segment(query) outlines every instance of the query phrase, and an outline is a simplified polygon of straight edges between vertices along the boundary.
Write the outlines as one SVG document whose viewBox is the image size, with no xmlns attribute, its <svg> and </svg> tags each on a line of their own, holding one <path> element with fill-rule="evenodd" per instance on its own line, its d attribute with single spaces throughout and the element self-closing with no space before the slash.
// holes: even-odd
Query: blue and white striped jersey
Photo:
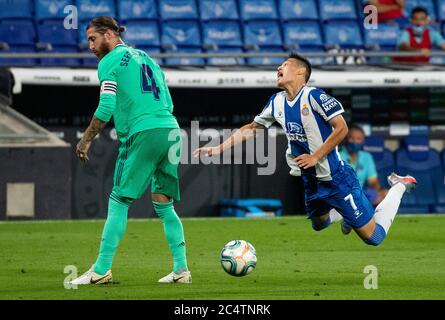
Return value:
<svg viewBox="0 0 445 320">
<path fill-rule="evenodd" d="M 260 114 L 255 117 L 254 121 L 268 128 L 276 121 L 281 125 L 285 132 L 289 142 L 291 157 L 296 157 L 302 154 L 311 154 L 320 148 L 332 132 L 333 128 L 329 123 L 330 120 L 344 112 L 341 103 L 320 89 L 313 87 L 304 86 L 292 101 L 287 100 L 285 91 L 272 95 L 266 106 Z M 303 174 L 314 175 L 318 180 L 327 181 L 332 180 L 332 175 L 344 164 L 336 147 L 314 167 L 306 170 L 301 170 Z"/>
</svg>

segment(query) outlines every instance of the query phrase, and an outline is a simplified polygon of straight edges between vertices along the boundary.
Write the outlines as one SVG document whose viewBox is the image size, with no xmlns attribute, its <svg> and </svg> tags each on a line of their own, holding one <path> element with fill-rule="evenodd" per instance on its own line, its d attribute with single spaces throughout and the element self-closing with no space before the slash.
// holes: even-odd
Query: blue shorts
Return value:
<svg viewBox="0 0 445 320">
<path fill-rule="evenodd" d="M 374 209 L 364 193 L 354 170 L 349 165 L 344 164 L 333 176 L 331 181 L 319 181 L 313 176 L 303 175 L 303 179 L 305 190 L 305 205 L 307 214 L 309 218 L 322 216 L 326 214 L 334 207 L 343 217 L 345 222 L 354 228 L 360 228 L 367 224 L 372 218 L 374 214 Z"/>
</svg>

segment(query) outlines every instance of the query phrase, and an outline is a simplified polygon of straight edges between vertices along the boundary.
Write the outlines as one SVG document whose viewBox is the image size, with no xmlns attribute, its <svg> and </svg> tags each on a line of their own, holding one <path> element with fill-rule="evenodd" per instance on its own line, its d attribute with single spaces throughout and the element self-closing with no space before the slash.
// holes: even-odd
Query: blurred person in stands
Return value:
<svg viewBox="0 0 445 320">
<path fill-rule="evenodd" d="M 394 57 L 394 62 L 422 63 L 428 63 L 430 59 L 431 51 L 434 46 L 445 50 L 445 41 L 439 32 L 430 27 L 430 19 L 428 15 L 428 11 L 424 8 L 420 7 L 415 7 L 411 13 L 411 23 L 401 34 L 398 40 L 398 47 L 400 51 L 405 51 L 422 52 L 424 56 L 402 57 Z"/>
<path fill-rule="evenodd" d="M 368 5 L 372 5 L 377 8 L 378 16 L 378 23 L 393 23 L 405 20 L 404 11 L 405 4 L 406 0 L 364 0 L 364 6 Z"/>
<path fill-rule="evenodd" d="M 341 158 L 354 169 L 356 173 L 361 186 L 363 189 L 366 196 L 375 208 L 385 197 L 388 193 L 388 189 L 382 189 L 378 179 L 375 163 L 372 154 L 363 150 L 365 139 L 365 133 L 362 127 L 352 124 L 349 129 L 348 135 L 342 148 L 340 151 Z"/>
</svg>

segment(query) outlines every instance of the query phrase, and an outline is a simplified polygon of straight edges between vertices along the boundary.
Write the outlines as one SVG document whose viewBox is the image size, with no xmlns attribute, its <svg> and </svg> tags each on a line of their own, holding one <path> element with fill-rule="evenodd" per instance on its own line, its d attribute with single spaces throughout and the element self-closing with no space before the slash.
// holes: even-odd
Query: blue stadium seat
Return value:
<svg viewBox="0 0 445 320">
<path fill-rule="evenodd" d="M 77 0 L 78 14 L 80 20 L 90 20 L 97 16 L 111 16 L 115 17 L 116 15 L 115 4 L 114 0 Z"/>
<path fill-rule="evenodd" d="M 160 65 L 164 64 L 163 63 L 163 59 L 159 58 L 155 58 L 151 55 L 153 54 L 157 54 L 161 53 L 161 51 L 159 47 L 155 47 L 147 46 L 148 47 L 143 46 L 139 46 L 138 49 L 143 51 L 145 52 Z"/>
<path fill-rule="evenodd" d="M 379 24 L 377 29 L 364 29 L 365 45 L 375 49 L 380 49 L 386 51 L 393 51 L 397 49 L 397 40 L 400 34 L 399 28 L 397 24 Z"/>
<path fill-rule="evenodd" d="M 445 65 L 445 56 L 431 56 L 430 59 L 430 64 L 441 65 Z M 443 53 L 444 52 L 440 49 L 433 48 L 433 50 L 431 51 L 438 52 L 439 52 Z"/>
<path fill-rule="evenodd" d="M 125 21 L 129 20 L 152 19 L 158 19 L 158 13 L 157 9 L 156 0 L 118 0 L 118 8 L 119 16 L 120 20 Z"/>
<path fill-rule="evenodd" d="M 76 67 L 81 65 L 82 64 L 82 60 L 81 59 L 71 58 L 43 58 L 40 60 L 41 65 L 46 66 L 59 66 Z M 42 52 L 51 53 L 77 53 L 78 51 L 78 46 L 69 46 L 63 45 L 65 46 L 53 46 L 49 48 L 42 50 Z"/>
<path fill-rule="evenodd" d="M 197 22 L 191 21 L 170 21 L 162 23 L 162 32 L 161 41 L 163 46 L 173 46 L 196 47 L 201 47 L 201 40 L 199 27 Z"/>
<path fill-rule="evenodd" d="M 325 53 L 325 50 L 321 48 L 316 46 L 312 47 L 308 46 L 309 47 L 301 47 L 298 49 L 298 53 L 302 54 L 307 57 L 311 64 L 314 65 L 320 65 L 333 64 L 334 60 L 331 58 L 320 57 L 308 56 L 304 54 L 307 53 L 311 52 L 320 53 Z"/>
<path fill-rule="evenodd" d="M 269 65 L 278 67 L 278 66 L 282 64 L 285 59 L 284 57 L 249 57 L 251 58 L 247 58 L 247 63 L 250 65 Z M 275 53 L 283 53 L 283 52 L 282 48 L 276 47 L 268 47 L 263 50 L 264 51 Z M 247 52 L 257 52 L 259 51 L 250 50 Z"/>
<path fill-rule="evenodd" d="M 79 22 L 78 29 L 78 42 L 79 46 L 83 49 L 88 48 L 88 41 L 86 35 L 86 29 L 88 22 L 89 21 L 82 21 L 84 22 Z"/>
<path fill-rule="evenodd" d="M 318 12 L 315 0 L 279 0 L 279 10 L 282 21 L 297 20 L 318 20 L 319 18 Z"/>
<path fill-rule="evenodd" d="M 436 187 L 438 194 L 437 199 L 437 203 L 433 208 L 433 212 L 438 213 L 445 213 L 445 150 L 443 151 L 442 152 L 442 174 L 444 175 L 441 184 L 438 180 L 438 184 Z"/>
<path fill-rule="evenodd" d="M 437 6 L 438 16 L 438 20 L 443 21 L 445 20 L 445 0 L 437 0 Z"/>
<path fill-rule="evenodd" d="M 33 22 L 28 20 L 9 20 L 0 22 L 0 42 L 4 42 L 10 45 L 25 45 L 34 46 L 35 43 L 36 33 Z"/>
<path fill-rule="evenodd" d="M 93 54 L 92 58 L 83 58 L 81 62 L 81 63 L 83 66 L 97 68 L 98 64 L 98 60 Z M 92 52 L 88 49 L 86 48 L 80 51 L 83 53 L 88 53 L 92 54 Z"/>
<path fill-rule="evenodd" d="M 281 35 L 280 28 L 278 22 L 272 21 L 251 21 L 244 24 L 244 42 L 246 46 L 283 46 Z"/>
<path fill-rule="evenodd" d="M 357 14 L 355 4 L 353 0 L 319 0 L 320 19 L 325 20 L 332 20 L 357 19 Z"/>
<path fill-rule="evenodd" d="M 316 48 L 320 49 L 324 47 L 324 43 L 322 37 L 320 27 L 318 22 L 312 21 L 300 21 L 296 22 L 283 23 L 284 44 L 286 48 L 295 48 L 308 47 L 316 49 Z"/>
<path fill-rule="evenodd" d="M 0 59 L 0 66 L 10 67 L 13 66 L 33 66 L 37 64 L 38 64 L 39 59 L 25 58 L 2 58 L 4 59 Z M 36 49 L 34 45 L 11 45 L 10 47 L 9 45 L 9 50 L 5 49 L 0 49 L 0 53 L 35 53 Z"/>
<path fill-rule="evenodd" d="M 389 188 L 387 181 L 387 176 L 394 172 L 396 167 L 394 157 L 392 152 L 384 147 L 384 138 L 381 136 L 367 136 L 365 142 L 364 151 L 370 152 L 372 155 L 375 163 L 379 181 L 382 188 Z"/>
<path fill-rule="evenodd" d="M 19 18 L 29 18 L 29 19 L 33 18 L 33 6 L 31 0 L 13 0 L 15 1 L 7 0 L 0 0 L 0 19 Z"/>
<path fill-rule="evenodd" d="M 424 136 L 410 136 L 405 139 L 405 146 L 396 151 L 396 159 L 397 173 L 401 175 L 409 174 L 415 177 L 418 182 L 416 189 L 411 192 L 404 195 L 399 212 L 404 213 L 425 213 L 434 210 L 433 206 L 437 203 L 438 195 L 438 191 L 437 186 L 443 184 L 443 173 L 440 158 L 438 152 L 429 147 L 428 137 Z"/>
<path fill-rule="evenodd" d="M 207 59 L 207 64 L 212 65 L 244 65 L 245 63 L 244 58 L 228 57 L 212 57 Z M 242 48 L 230 47 L 226 47 L 224 48 L 220 48 L 216 50 L 210 49 L 206 51 L 209 53 L 215 53 L 219 54 L 230 53 L 241 53 L 243 52 Z"/>
<path fill-rule="evenodd" d="M 77 45 L 78 30 L 72 29 L 65 29 L 63 24 L 63 20 L 45 20 L 44 22 L 38 25 L 38 38 L 40 43 L 49 43 L 53 45 Z"/>
<path fill-rule="evenodd" d="M 352 21 L 332 21 L 325 24 L 324 27 L 324 34 L 325 44 L 328 46 L 338 46 L 342 48 L 355 48 L 363 46 L 363 42 L 359 26 L 356 22 Z"/>
<path fill-rule="evenodd" d="M 212 20 L 217 20 L 226 19 L 235 20 L 239 19 L 238 9 L 237 5 L 236 0 L 199 0 L 200 16 L 203 21 Z"/>
<path fill-rule="evenodd" d="M 445 170 L 445 150 L 443 150 L 442 153 L 442 163 Z"/>
<path fill-rule="evenodd" d="M 160 47 L 160 42 L 159 31 L 157 22 L 151 21 L 134 21 L 126 23 L 127 30 L 123 34 L 124 41 L 129 45 L 133 45 L 137 47 Z"/>
<path fill-rule="evenodd" d="M 203 30 L 203 46 L 210 46 L 221 47 L 241 47 L 243 46 L 240 27 L 238 22 L 232 21 L 214 21 L 208 22 L 202 24 Z"/>
<path fill-rule="evenodd" d="M 68 15 L 64 12 L 64 8 L 69 5 L 74 5 L 76 1 L 70 0 L 35 0 L 35 16 L 37 20 L 50 19 L 63 19 Z"/>
<path fill-rule="evenodd" d="M 261 20 L 278 19 L 278 14 L 275 2 L 274 0 L 240 0 L 240 10 L 241 16 L 243 20 Z"/>
<path fill-rule="evenodd" d="M 405 1 L 405 8 L 404 12 L 406 17 L 410 17 L 411 12 L 413 8 L 417 7 L 421 7 L 425 8 L 428 12 L 429 16 L 432 20 L 436 20 L 437 16 L 433 0 L 408 0 L 410 1 Z"/>
<path fill-rule="evenodd" d="M 166 58 L 165 60 L 165 65 L 176 66 L 180 65 L 185 66 L 192 65 L 196 66 L 200 66 L 205 64 L 205 62 L 203 58 Z M 202 50 L 199 48 L 180 48 L 177 50 L 167 50 L 164 52 L 169 53 L 202 53 Z"/>
<path fill-rule="evenodd" d="M 159 9 L 160 15 L 163 20 L 178 19 L 182 20 L 189 19 L 198 19 L 198 13 L 196 4 L 195 0 L 159 0 Z"/>
</svg>

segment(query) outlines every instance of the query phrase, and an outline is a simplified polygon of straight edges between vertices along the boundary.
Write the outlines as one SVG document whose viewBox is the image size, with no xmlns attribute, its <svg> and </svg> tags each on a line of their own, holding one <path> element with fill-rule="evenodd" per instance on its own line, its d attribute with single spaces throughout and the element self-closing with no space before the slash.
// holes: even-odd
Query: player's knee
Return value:
<svg viewBox="0 0 445 320">
<path fill-rule="evenodd" d="M 162 220 L 171 219 L 172 217 L 172 213 L 174 213 L 174 210 L 173 201 L 165 202 L 159 202 L 153 201 L 153 205 L 156 213 Z"/>
<path fill-rule="evenodd" d="M 314 219 L 311 219 L 312 223 L 312 226 L 313 230 L 318 231 L 320 231 L 328 227 L 331 223 L 330 219 L 329 218 L 323 221 L 318 220 Z"/>
<path fill-rule="evenodd" d="M 112 200 L 124 205 L 128 206 L 129 207 L 133 203 L 134 199 L 122 196 L 117 193 L 113 191 L 110 195 L 110 200 Z"/>
<path fill-rule="evenodd" d="M 364 240 L 365 243 L 369 245 L 376 246 L 380 245 L 382 243 L 386 236 L 386 233 L 384 229 L 381 225 L 377 224 L 375 229 L 374 232 L 369 239 Z"/>
</svg>

